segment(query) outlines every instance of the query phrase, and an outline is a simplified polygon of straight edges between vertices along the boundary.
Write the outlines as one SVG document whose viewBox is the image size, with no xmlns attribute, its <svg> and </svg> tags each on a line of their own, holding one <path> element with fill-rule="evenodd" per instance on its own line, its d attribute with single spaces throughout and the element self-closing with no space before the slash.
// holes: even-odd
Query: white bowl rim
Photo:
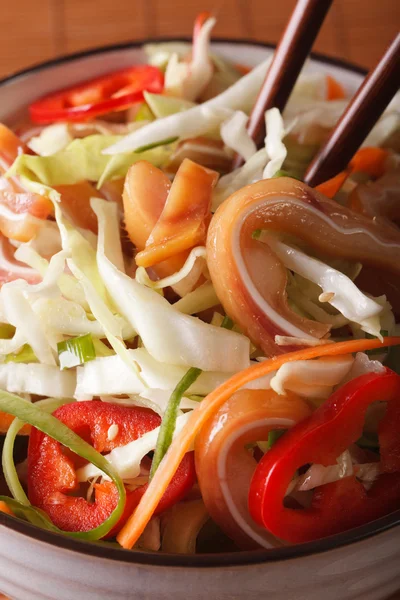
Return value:
<svg viewBox="0 0 400 600">
<path fill-rule="evenodd" d="M 167 566 L 199 568 L 203 567 L 214 568 L 251 565 L 292 559 L 327 551 L 351 544 L 355 544 L 365 539 L 382 533 L 400 524 L 400 509 L 374 521 L 348 531 L 311 542 L 266 550 L 229 552 L 212 554 L 182 555 L 131 551 L 91 542 L 85 542 L 78 539 L 44 530 L 29 523 L 0 512 L 0 524 L 18 533 L 41 542 L 86 555 L 129 563 L 157 566 Z M 31 74 L 88 57 L 119 50 L 141 47 L 145 44 L 176 41 L 181 42 L 191 42 L 190 37 L 158 37 L 102 46 L 62 56 L 36 64 L 0 79 L 0 89 L 10 83 Z M 346 60 L 312 52 L 309 57 L 320 63 L 335 66 L 359 75 L 367 75 L 367 69 Z M 237 39 L 219 37 L 212 40 L 216 43 L 238 45 L 246 45 L 273 49 L 276 45 L 265 42 L 243 38 Z"/>
<path fill-rule="evenodd" d="M 34 64 L 24 69 L 16 71 L 0 79 L 0 87 L 17 80 L 21 77 L 56 66 L 88 57 L 113 51 L 126 50 L 137 47 L 141 47 L 146 44 L 169 42 L 190 42 L 192 38 L 183 36 L 175 37 L 169 37 L 147 38 L 107 45 L 98 46 L 74 53 L 64 54 L 58 57 Z M 313 60 L 341 68 L 357 74 L 365 76 L 368 72 L 366 68 L 341 58 L 332 57 L 323 53 L 315 52 L 311 52 L 310 56 Z M 275 48 L 275 44 L 247 38 L 236 38 L 214 37 L 212 42 L 224 44 L 241 45 L 246 45 L 272 49 Z"/>
</svg>

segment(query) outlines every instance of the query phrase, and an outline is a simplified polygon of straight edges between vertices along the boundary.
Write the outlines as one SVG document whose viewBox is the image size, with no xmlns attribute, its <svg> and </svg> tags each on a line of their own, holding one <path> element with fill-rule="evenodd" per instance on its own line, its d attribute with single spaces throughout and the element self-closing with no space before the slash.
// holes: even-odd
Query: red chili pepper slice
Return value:
<svg viewBox="0 0 400 600">
<path fill-rule="evenodd" d="M 76 468 L 82 466 L 81 459 L 67 450 L 58 442 L 32 427 L 28 450 L 28 497 L 33 505 L 45 511 L 56 526 L 65 531 L 87 531 L 101 524 L 114 510 L 118 501 L 118 493 L 114 482 L 105 481 L 94 485 L 94 502 L 88 502 L 85 498 L 72 495 L 79 490 L 76 474 Z M 97 451 L 104 453 L 137 439 L 160 425 L 161 417 L 149 409 L 138 407 L 126 407 L 103 403 L 99 401 L 89 401 L 65 405 L 55 410 L 54 415 L 94 447 Z M 185 455 L 176 474 L 158 505 L 157 513 L 163 512 L 182 499 L 195 483 L 195 472 L 193 452 Z M 116 534 L 133 511 L 147 487 L 147 483 L 131 491 L 127 491 L 125 510 L 118 524 L 107 537 Z M 107 434 L 112 423 L 118 425 L 118 432 L 114 440 L 109 440 Z"/>
<path fill-rule="evenodd" d="M 384 373 L 363 375 L 351 381 L 336 392 L 311 416 L 289 430 L 262 458 L 252 479 L 249 496 L 249 508 L 253 519 L 281 539 L 294 543 L 309 541 L 344 531 L 369 522 L 393 511 L 400 507 L 400 376 L 387 369 Z M 361 436 L 367 407 L 375 401 L 387 401 L 387 410 L 378 427 L 382 473 L 367 492 L 354 475 L 320 487 L 314 492 L 311 507 L 303 509 L 286 508 L 283 503 L 287 488 L 296 470 L 310 462 L 326 466 L 335 464 L 335 459 Z"/>
<path fill-rule="evenodd" d="M 144 91 L 155 93 L 161 93 L 163 89 L 164 79 L 163 73 L 156 67 L 149 65 L 139 65 L 123 69 L 49 95 L 31 104 L 29 108 L 30 116 L 34 123 L 47 124 L 62 121 L 73 122 L 86 120 L 109 112 L 123 110 L 142 100 Z"/>
</svg>

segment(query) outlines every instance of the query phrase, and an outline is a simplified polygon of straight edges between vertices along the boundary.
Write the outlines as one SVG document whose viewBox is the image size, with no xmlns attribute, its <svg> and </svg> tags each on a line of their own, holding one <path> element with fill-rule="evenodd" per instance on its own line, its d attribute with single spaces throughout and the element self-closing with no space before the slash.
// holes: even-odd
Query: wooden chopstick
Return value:
<svg viewBox="0 0 400 600">
<path fill-rule="evenodd" d="M 348 164 L 399 89 L 400 83 L 400 33 L 399 33 L 377 65 L 369 74 L 358 90 L 326 142 L 315 157 L 305 173 L 304 181 L 309 185 L 314 187 L 331 178 L 346 168 Z"/>
<path fill-rule="evenodd" d="M 265 135 L 265 121 L 264 117 L 265 111 L 276 106 L 280 111 L 284 109 L 299 74 L 310 51 L 333 0 L 298 0 L 283 34 L 276 49 L 264 82 L 249 118 L 248 131 L 258 147 L 262 146 Z M 237 154 L 233 161 L 233 169 L 243 165 L 243 158 Z"/>
</svg>

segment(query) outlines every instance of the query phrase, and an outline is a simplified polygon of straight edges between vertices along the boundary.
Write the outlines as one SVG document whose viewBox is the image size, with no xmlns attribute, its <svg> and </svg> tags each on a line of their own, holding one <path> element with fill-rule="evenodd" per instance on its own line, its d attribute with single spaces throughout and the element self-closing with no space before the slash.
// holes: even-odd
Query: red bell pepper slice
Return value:
<svg viewBox="0 0 400 600">
<path fill-rule="evenodd" d="M 114 482 L 105 481 L 94 485 L 94 502 L 89 502 L 83 497 L 75 495 L 79 489 L 75 468 L 82 466 L 80 458 L 66 450 L 60 443 L 32 427 L 29 441 L 28 454 L 28 497 L 33 505 L 45 511 L 56 526 L 65 531 L 87 531 L 96 527 L 111 515 L 118 502 L 118 493 Z M 94 447 L 97 451 L 104 453 L 137 439 L 147 432 L 159 426 L 161 421 L 160 416 L 148 409 L 139 407 L 126 407 L 93 401 L 64 405 L 53 412 L 55 416 Z M 176 474 L 157 507 L 157 513 L 163 512 L 182 499 L 195 483 L 195 472 L 193 452 L 185 455 Z M 147 483 L 131 491 L 127 490 L 125 509 L 120 521 L 107 537 L 115 535 L 133 511 L 147 487 Z M 118 425 L 118 432 L 114 440 L 109 440 L 107 434 L 112 423 Z"/>
<path fill-rule="evenodd" d="M 400 507 L 400 376 L 388 369 L 384 373 L 363 375 L 351 381 L 337 391 L 311 416 L 289 430 L 264 456 L 258 465 L 252 480 L 249 495 L 249 508 L 252 518 L 279 538 L 294 543 L 299 543 L 314 540 L 359 526 L 389 513 Z M 375 401 L 387 401 L 387 407 L 385 415 L 378 427 L 382 473 L 367 492 L 355 475 L 321 486 L 314 492 L 311 507 L 303 509 L 286 508 L 283 502 L 287 488 L 297 469 L 309 463 L 328 465 L 335 464 L 335 459 L 361 436 L 367 407 Z"/>
<path fill-rule="evenodd" d="M 86 82 L 49 95 L 31 104 L 29 110 L 32 121 L 39 124 L 47 124 L 62 121 L 73 122 L 82 121 L 114 111 L 123 110 L 142 100 L 144 91 L 155 93 L 161 93 L 163 89 L 164 79 L 163 73 L 156 67 L 149 65 L 138 65 L 108 74 Z"/>
</svg>

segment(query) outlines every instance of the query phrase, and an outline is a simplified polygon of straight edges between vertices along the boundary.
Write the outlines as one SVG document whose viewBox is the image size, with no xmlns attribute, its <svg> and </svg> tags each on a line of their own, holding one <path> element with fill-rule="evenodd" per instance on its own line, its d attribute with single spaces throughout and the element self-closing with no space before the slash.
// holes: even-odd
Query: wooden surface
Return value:
<svg viewBox="0 0 400 600">
<path fill-rule="evenodd" d="M 97 46 L 147 37 L 190 35 L 195 15 L 201 10 L 212 10 L 219 20 L 214 34 L 226 37 L 244 37 L 273 42 L 277 41 L 296 0 L 201 0 L 112 0 L 52 0 L 3 0 L 0 12 L 0 77 L 38 62 L 57 56 Z M 344 58 L 368 67 L 375 63 L 400 27 L 400 0 L 335 0 L 333 6 L 315 45 L 316 50 Z"/>
</svg>

